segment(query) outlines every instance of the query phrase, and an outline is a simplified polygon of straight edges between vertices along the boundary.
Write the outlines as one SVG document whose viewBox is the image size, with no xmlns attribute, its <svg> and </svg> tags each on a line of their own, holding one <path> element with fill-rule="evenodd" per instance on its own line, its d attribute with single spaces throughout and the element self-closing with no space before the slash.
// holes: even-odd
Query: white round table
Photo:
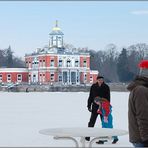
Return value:
<svg viewBox="0 0 148 148">
<path fill-rule="evenodd" d="M 40 130 L 39 133 L 44 135 L 53 136 L 55 140 L 56 139 L 66 139 L 73 140 L 75 143 L 76 147 L 79 147 L 79 145 L 78 141 L 74 138 L 79 137 L 81 138 L 80 142 L 82 143 L 82 147 L 85 147 L 85 137 L 93 137 L 93 138 L 89 143 L 89 147 L 92 147 L 93 142 L 98 139 L 112 139 L 112 136 L 120 136 L 128 134 L 128 132 L 124 130 L 115 129 L 107 128 L 100 128 L 92 127 L 94 128 L 88 127 L 75 127 L 71 128 L 52 128 Z"/>
</svg>

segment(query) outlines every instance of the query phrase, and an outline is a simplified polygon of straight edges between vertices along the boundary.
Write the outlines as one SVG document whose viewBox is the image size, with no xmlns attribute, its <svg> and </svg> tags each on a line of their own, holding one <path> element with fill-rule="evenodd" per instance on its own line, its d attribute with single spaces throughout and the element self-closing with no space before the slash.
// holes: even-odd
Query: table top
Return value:
<svg viewBox="0 0 148 148">
<path fill-rule="evenodd" d="M 92 127 L 94 128 L 88 127 L 73 127 L 71 128 L 52 128 L 40 130 L 39 133 L 41 134 L 53 136 L 69 137 L 73 136 L 71 137 L 87 137 L 85 136 L 94 137 L 105 137 L 116 136 L 120 136 L 128 134 L 128 132 L 124 130 L 108 128 L 100 128 Z"/>
</svg>

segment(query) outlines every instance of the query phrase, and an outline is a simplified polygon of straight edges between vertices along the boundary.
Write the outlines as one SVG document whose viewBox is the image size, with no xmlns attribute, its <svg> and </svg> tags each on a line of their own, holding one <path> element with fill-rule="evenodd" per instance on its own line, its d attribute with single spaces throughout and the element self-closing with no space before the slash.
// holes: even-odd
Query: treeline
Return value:
<svg viewBox="0 0 148 148">
<path fill-rule="evenodd" d="M 12 50 L 10 46 L 6 49 L 0 49 L 0 68 L 24 68 L 25 67 L 25 63 L 21 58 L 14 56 L 14 52 Z"/>
<path fill-rule="evenodd" d="M 148 45 L 144 43 L 139 43 L 141 44 L 132 45 L 126 48 L 119 49 L 116 45 L 112 44 L 107 45 L 105 50 L 100 50 L 96 51 L 94 50 L 90 50 L 87 48 L 79 48 L 77 49 L 72 46 L 73 45 L 67 44 L 67 48 L 70 49 L 75 49 L 79 51 L 88 52 L 90 53 L 90 69 L 93 70 L 98 70 L 100 74 L 104 76 L 107 82 L 128 82 L 130 81 L 138 74 L 139 70 L 138 66 L 137 66 L 140 60 L 144 59 L 148 59 Z M 14 56 L 14 52 L 12 50 L 10 46 L 6 49 L 0 49 L 0 68 L 4 67 L 11 68 L 24 68 L 25 66 L 25 61 L 18 57 Z"/>
<path fill-rule="evenodd" d="M 98 70 L 100 74 L 104 76 L 107 82 L 128 82 L 130 81 L 138 74 L 139 70 L 138 66 L 137 66 L 140 60 L 144 59 L 148 59 L 148 45 L 144 43 L 142 43 L 140 44 L 132 45 L 126 48 L 118 49 L 116 45 L 112 44 L 110 44 L 107 46 L 105 50 L 93 51 L 95 50 L 89 50 L 90 54 L 90 61 L 91 69 L 94 70 Z"/>
</svg>

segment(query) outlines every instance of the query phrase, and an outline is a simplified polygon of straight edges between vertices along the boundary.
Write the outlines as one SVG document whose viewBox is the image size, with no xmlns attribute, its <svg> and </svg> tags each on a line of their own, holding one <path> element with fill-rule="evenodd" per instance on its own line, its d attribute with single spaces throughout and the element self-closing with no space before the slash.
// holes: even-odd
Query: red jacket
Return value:
<svg viewBox="0 0 148 148">
<path fill-rule="evenodd" d="M 110 112 L 110 106 L 111 106 L 109 101 L 105 100 L 107 101 L 103 101 L 101 104 L 102 110 L 106 111 L 105 112 L 105 116 L 107 116 L 107 118 Z"/>
</svg>

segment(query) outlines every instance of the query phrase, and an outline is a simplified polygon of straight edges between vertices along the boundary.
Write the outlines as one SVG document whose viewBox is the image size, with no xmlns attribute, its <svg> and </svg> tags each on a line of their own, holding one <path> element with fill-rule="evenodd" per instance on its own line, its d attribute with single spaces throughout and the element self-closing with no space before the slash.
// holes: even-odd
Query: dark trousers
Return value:
<svg viewBox="0 0 148 148">
<path fill-rule="evenodd" d="M 102 115 L 97 113 L 97 111 L 94 112 L 92 112 L 91 115 L 90 120 L 88 124 L 88 127 L 94 127 L 96 120 L 99 114 L 100 116 L 101 122 L 102 120 Z M 90 137 L 86 137 L 85 139 L 89 141 L 90 139 Z"/>
<path fill-rule="evenodd" d="M 98 116 L 99 114 L 100 116 L 100 118 L 102 122 L 102 115 L 101 115 L 96 112 L 92 112 L 91 115 L 90 120 L 88 124 L 88 127 L 94 127 L 96 120 Z"/>
</svg>

